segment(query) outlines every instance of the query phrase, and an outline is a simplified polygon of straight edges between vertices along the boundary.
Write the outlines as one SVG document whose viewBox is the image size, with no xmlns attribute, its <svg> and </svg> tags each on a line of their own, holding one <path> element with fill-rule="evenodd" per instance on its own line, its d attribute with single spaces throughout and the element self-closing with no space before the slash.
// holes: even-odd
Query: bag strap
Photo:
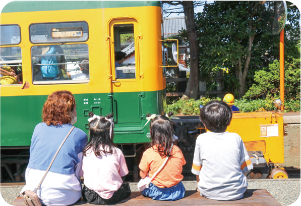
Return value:
<svg viewBox="0 0 301 206">
<path fill-rule="evenodd" d="M 165 165 L 167 161 L 169 158 L 169 156 L 167 156 L 165 160 L 161 166 L 152 177 L 150 181 L 151 182 L 162 169 Z M 172 143 L 170 150 L 170 154 L 171 153 L 173 145 Z"/>
<path fill-rule="evenodd" d="M 74 128 L 74 126 L 73 126 L 66 136 L 61 144 L 58 149 L 51 162 L 43 177 L 42 178 L 42 179 L 37 187 L 34 191 L 35 192 L 39 189 L 43 181 L 51 167 L 58 153 L 66 140 Z"/>
</svg>

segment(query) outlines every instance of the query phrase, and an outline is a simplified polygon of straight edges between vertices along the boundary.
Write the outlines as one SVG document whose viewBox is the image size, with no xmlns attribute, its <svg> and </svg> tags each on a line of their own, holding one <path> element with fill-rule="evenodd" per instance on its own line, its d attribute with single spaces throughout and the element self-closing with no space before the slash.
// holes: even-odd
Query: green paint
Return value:
<svg viewBox="0 0 301 206">
<path fill-rule="evenodd" d="M 141 92 L 123 93 L 114 93 L 113 96 L 114 101 L 117 102 L 117 116 L 115 124 L 114 143 L 140 143 L 149 142 L 149 138 L 147 138 L 145 134 L 149 132 L 149 124 L 143 127 L 147 121 L 145 117 L 147 113 L 154 114 L 161 114 L 163 111 L 163 91 L 157 91 L 153 92 L 143 92 L 143 96 L 141 96 Z M 42 95 L 40 96 L 23 96 L 1 97 L 1 146 L 29 146 L 31 141 L 31 137 L 34 129 L 37 124 L 42 121 L 42 109 L 48 95 Z M 111 100 L 108 94 L 100 93 L 95 94 L 75 94 L 77 106 L 77 112 L 78 120 L 75 126 L 83 130 L 88 134 L 87 123 L 88 115 L 89 111 L 93 111 L 96 114 L 105 116 L 112 112 Z M 137 105 L 141 104 L 141 110 L 138 110 Z M 115 111 L 113 107 L 114 116 L 116 117 Z"/>
<path fill-rule="evenodd" d="M 58 1 L 60 2 L 54 1 L 13 1 L 9 3 L 3 8 L 3 9 L 1 13 L 22 12 L 42 11 L 65 10 L 89 9 L 99 9 L 108 8 L 129 7 L 153 6 L 159 6 L 160 8 L 160 2 L 158 1 Z"/>
</svg>

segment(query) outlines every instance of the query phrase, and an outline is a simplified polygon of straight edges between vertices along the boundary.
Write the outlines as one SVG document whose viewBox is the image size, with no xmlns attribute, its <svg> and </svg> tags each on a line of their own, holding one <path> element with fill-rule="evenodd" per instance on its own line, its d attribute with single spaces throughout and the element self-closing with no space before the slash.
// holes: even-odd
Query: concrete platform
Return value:
<svg viewBox="0 0 301 206">
<path fill-rule="evenodd" d="M 289 124 L 300 124 L 300 112 L 295 112 L 293 113 L 284 113 L 283 116 L 283 122 Z"/>
</svg>

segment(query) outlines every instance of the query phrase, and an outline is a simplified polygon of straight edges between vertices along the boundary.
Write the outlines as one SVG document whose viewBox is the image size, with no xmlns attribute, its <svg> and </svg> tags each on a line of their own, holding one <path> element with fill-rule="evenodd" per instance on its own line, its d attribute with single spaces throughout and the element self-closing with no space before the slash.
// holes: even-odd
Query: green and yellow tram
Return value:
<svg viewBox="0 0 301 206">
<path fill-rule="evenodd" d="M 75 125 L 88 133 L 88 114 L 91 110 L 95 114 L 101 115 L 114 114 L 115 129 L 114 142 L 118 144 L 127 144 L 134 145 L 149 142 L 147 135 L 150 126 L 145 126 L 147 113 L 164 114 L 163 106 L 166 83 L 162 63 L 162 48 L 161 33 L 162 13 L 160 3 L 153 1 L 65 1 L 58 2 L 46 1 L 14 1 L 7 4 L 3 9 L 1 15 L 1 51 L 0 56 L 1 78 L 1 147 L 2 159 L 5 164 L 6 162 L 3 158 L 21 154 L 30 146 L 32 133 L 36 124 L 41 122 L 42 107 L 48 95 L 57 90 L 69 90 L 75 95 L 77 106 L 78 120 Z M 118 51 L 125 55 L 121 65 L 115 57 Z M 136 148 L 133 148 L 134 155 L 128 155 L 135 157 Z"/>
</svg>

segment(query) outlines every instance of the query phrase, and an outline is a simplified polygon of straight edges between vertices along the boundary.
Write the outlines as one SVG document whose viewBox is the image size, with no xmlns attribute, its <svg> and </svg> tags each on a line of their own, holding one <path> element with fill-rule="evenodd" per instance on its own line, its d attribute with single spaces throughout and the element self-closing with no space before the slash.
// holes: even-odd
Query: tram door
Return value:
<svg viewBox="0 0 301 206">
<path fill-rule="evenodd" d="M 139 53 L 137 50 L 139 42 L 139 36 L 137 36 L 138 26 L 137 21 L 130 19 L 124 20 L 115 20 L 110 23 L 111 55 L 111 84 L 112 90 L 111 97 L 112 109 L 114 116 L 115 127 L 117 132 L 120 131 L 120 132 L 128 130 L 134 131 L 135 130 L 141 130 L 142 114 L 142 102 L 143 94 L 141 91 L 139 70 L 137 61 Z"/>
</svg>

